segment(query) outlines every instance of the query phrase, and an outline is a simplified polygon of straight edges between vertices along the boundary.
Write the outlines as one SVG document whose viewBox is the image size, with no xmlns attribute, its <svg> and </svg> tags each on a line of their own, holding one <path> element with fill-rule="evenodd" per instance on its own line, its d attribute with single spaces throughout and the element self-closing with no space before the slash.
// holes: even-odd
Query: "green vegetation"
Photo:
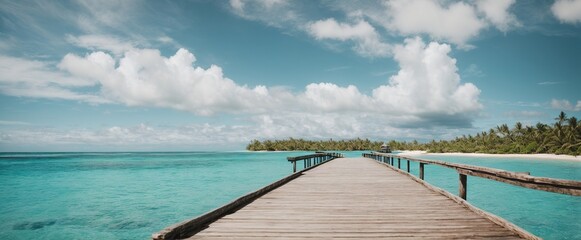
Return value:
<svg viewBox="0 0 581 240">
<path fill-rule="evenodd" d="M 519 121 L 510 129 L 507 124 L 503 124 L 489 130 L 478 133 L 474 136 L 470 135 L 459 137 L 449 141 L 445 140 L 433 141 L 426 143 L 420 143 L 416 141 L 408 142 L 389 141 L 390 149 L 401 150 L 421 150 L 438 153 L 445 152 L 484 153 L 500 154 L 505 153 L 519 153 L 523 154 L 538 153 L 566 154 L 571 155 L 581 155 L 581 121 L 574 117 L 568 118 L 565 113 L 561 112 L 552 125 L 542 123 L 538 123 L 534 126 L 524 126 Z M 379 150 L 382 142 L 359 139 L 334 141 L 313 141 L 291 138 L 287 140 L 268 140 L 262 141 L 254 140 L 247 146 L 247 150 L 256 151 L 264 150 L 271 151 L 291 151 L 295 150 L 316 151 L 327 151 L 336 150 L 341 151 L 364 150 Z"/>
<path fill-rule="evenodd" d="M 436 153 L 447 152 L 482 153 L 491 153 L 495 154 L 512 153 L 524 154 L 539 153 L 564 154 L 573 155 L 581 155 L 581 121 L 574 117 L 568 118 L 564 112 L 561 112 L 557 118 L 555 123 L 551 125 L 538 123 L 534 126 L 524 126 L 518 121 L 513 128 L 509 128 L 507 124 L 503 124 L 489 130 L 478 133 L 474 136 L 470 135 L 466 136 L 458 137 L 450 141 L 432 141 L 428 143 L 408 142 L 400 142 L 392 141 L 388 143 L 392 149 L 405 150 L 423 150 Z"/>
<path fill-rule="evenodd" d="M 290 138 L 286 140 L 273 140 L 275 141 L 268 140 L 262 141 L 254 140 L 249 144 L 247 145 L 246 149 L 252 151 L 293 151 L 297 150 L 312 151 L 346 151 L 369 150 L 379 150 L 383 142 L 373 141 L 373 142 L 368 139 L 363 140 L 359 138 L 350 140 L 344 140 L 336 141 L 331 139 L 327 141 L 315 141 Z"/>
</svg>

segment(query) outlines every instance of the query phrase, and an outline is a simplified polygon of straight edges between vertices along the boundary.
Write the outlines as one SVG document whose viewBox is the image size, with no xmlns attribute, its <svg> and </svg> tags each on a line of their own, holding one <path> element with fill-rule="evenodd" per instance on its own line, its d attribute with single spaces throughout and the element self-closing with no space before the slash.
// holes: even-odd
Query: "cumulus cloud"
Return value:
<svg viewBox="0 0 581 240">
<path fill-rule="evenodd" d="M 108 98 L 132 106 L 149 106 L 166 107 L 194 112 L 203 115 L 208 115 L 217 112 L 230 112 L 254 110 L 259 110 L 270 102 L 268 89 L 262 85 L 252 88 L 237 85 L 234 81 L 223 76 L 222 68 L 215 65 L 205 69 L 193 65 L 196 60 L 193 54 L 184 49 L 179 49 L 176 54 L 168 58 L 161 55 L 158 50 L 150 49 L 136 49 L 126 52 L 117 64 L 109 54 L 101 52 L 95 52 L 83 57 L 71 54 L 65 56 L 59 66 L 69 72 L 74 76 L 99 80 L 102 93 Z"/>
<path fill-rule="evenodd" d="M 394 50 L 394 58 L 399 63 L 400 69 L 397 75 L 391 77 L 388 85 L 381 86 L 373 91 L 373 98 L 381 105 L 403 113 L 414 114 L 437 114 L 450 115 L 470 113 L 474 113 L 482 107 L 478 100 L 480 91 L 476 86 L 470 83 L 460 84 L 460 77 L 457 72 L 456 59 L 449 56 L 451 49 L 449 45 L 432 42 L 426 45 L 420 38 L 405 39 L 405 44 L 396 46 Z"/>
<path fill-rule="evenodd" d="M 97 51 L 83 56 L 68 54 L 53 67 L 46 63 L 8 58 L 0 59 L 0 64 L 6 73 L 0 79 L 0 89 L 7 95 L 79 100 L 83 101 L 120 103 L 129 106 L 161 107 L 193 112 L 199 115 L 212 115 L 218 113 L 235 113 L 258 114 L 271 113 L 284 114 L 291 113 L 296 114 L 366 112 L 377 115 L 398 114 L 405 118 L 408 123 L 413 124 L 422 120 L 432 121 L 432 125 L 455 125 L 470 126 L 472 115 L 480 110 L 479 96 L 480 90 L 471 83 L 461 83 L 455 59 L 450 56 L 451 46 L 434 42 L 427 44 L 418 37 L 405 40 L 404 44 L 393 47 L 393 55 L 401 69 L 385 84 L 374 89 L 371 94 L 362 93 L 355 85 L 341 86 L 331 83 L 309 83 L 302 91 L 293 92 L 283 88 L 260 86 L 251 87 L 239 84 L 223 75 L 222 67 L 214 65 L 207 68 L 196 66 L 196 57 L 186 49 L 179 49 L 173 56 L 165 57 L 156 49 L 131 48 L 120 57 L 101 51 Z M 350 37 L 331 33 L 322 36 Z M 81 87 L 93 89 L 88 91 L 77 89 Z"/>
<path fill-rule="evenodd" d="M 476 37 L 485 29 L 492 26 L 505 33 L 521 25 L 515 15 L 510 10 L 517 0 L 484 0 L 462 1 L 415 0 L 357 1 L 342 1 L 329 3 L 328 8 L 342 12 L 346 20 L 337 20 L 341 17 L 321 19 L 310 19 L 309 14 L 297 14 L 305 11 L 304 5 L 290 1 L 258 1 L 230 0 L 230 8 L 233 13 L 246 19 L 258 21 L 268 25 L 295 31 L 304 31 L 319 41 L 346 41 L 352 43 L 356 52 L 365 57 L 388 57 L 390 46 L 381 39 L 396 36 L 406 38 L 424 34 L 435 40 L 448 42 L 465 49 L 473 48 L 469 41 Z M 379 27 L 386 31 L 379 32 Z"/>
<path fill-rule="evenodd" d="M 387 26 L 389 29 L 400 33 L 407 36 L 412 35 L 426 33 L 435 38 L 441 40 L 449 41 L 459 45 L 464 46 L 468 40 L 478 35 L 481 29 L 486 26 L 486 23 L 478 17 L 474 7 L 464 2 L 454 2 L 445 7 L 440 1 L 420 0 L 392 0 L 385 3 L 389 13 L 391 13 L 389 22 Z"/>
<path fill-rule="evenodd" d="M 329 19 L 312 22 L 307 24 L 308 31 L 315 39 L 322 40 L 327 39 L 343 41 L 349 40 L 356 43 L 354 50 L 361 55 L 374 57 L 377 56 L 388 56 L 390 48 L 388 44 L 380 42 L 380 37 L 373 26 L 364 20 L 360 20 L 354 24 L 342 23 L 337 22 L 334 18 L 329 18 Z"/>
<path fill-rule="evenodd" d="M 515 0 L 477 0 L 476 3 L 477 8 L 481 13 L 482 11 L 487 19 L 500 30 L 504 32 L 508 31 L 512 27 L 520 25 L 515 15 L 509 12 L 509 8 L 517 1 Z"/>
<path fill-rule="evenodd" d="M 568 23 L 573 24 L 581 22 L 581 0 L 556 0 L 554 4 L 551 6 L 551 10 L 554 16 L 560 21 L 564 23 Z"/>
<path fill-rule="evenodd" d="M 552 99 L 550 104 L 552 108 L 560 110 L 573 111 L 581 111 L 581 100 L 578 100 L 575 106 L 569 100 L 561 99 L 563 100 L 556 99 Z"/>
<path fill-rule="evenodd" d="M 369 97 L 360 93 L 357 87 L 352 85 L 345 87 L 341 87 L 331 83 L 312 83 L 307 86 L 305 91 L 299 99 L 303 101 L 305 106 L 314 110 L 319 111 L 365 111 L 370 104 L 370 100 Z"/>
</svg>

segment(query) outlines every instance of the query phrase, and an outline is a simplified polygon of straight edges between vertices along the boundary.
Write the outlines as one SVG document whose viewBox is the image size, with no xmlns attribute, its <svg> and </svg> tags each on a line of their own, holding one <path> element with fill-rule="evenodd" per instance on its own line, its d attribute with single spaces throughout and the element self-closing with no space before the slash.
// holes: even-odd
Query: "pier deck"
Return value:
<svg viewBox="0 0 581 240">
<path fill-rule="evenodd" d="M 405 239 L 473 239 L 482 238 L 505 239 L 520 239 L 516 233 L 495 223 L 441 194 L 429 189 L 410 178 L 368 158 L 338 158 L 303 173 L 303 175 L 268 193 L 235 212 L 225 216 L 212 223 L 208 227 L 187 239 L 328 239 L 332 238 L 349 239 L 376 238 Z"/>
</svg>

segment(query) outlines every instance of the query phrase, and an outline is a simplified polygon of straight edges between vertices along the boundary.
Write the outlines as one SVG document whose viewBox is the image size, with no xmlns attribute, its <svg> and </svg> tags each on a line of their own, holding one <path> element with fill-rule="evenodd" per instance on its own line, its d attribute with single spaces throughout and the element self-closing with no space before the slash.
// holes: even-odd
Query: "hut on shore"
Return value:
<svg viewBox="0 0 581 240">
<path fill-rule="evenodd" d="M 385 143 L 381 145 L 380 152 L 385 153 L 391 153 L 391 149 L 390 149 L 389 145 L 388 145 Z"/>
</svg>

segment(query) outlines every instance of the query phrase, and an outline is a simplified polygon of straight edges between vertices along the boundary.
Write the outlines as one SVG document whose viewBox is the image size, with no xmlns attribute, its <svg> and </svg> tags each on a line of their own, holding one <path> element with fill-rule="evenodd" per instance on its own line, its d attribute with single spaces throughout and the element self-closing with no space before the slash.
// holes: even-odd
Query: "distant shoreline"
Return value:
<svg viewBox="0 0 581 240">
<path fill-rule="evenodd" d="M 528 158 L 550 160 L 561 160 L 581 162 L 581 156 L 564 155 L 548 154 L 497 154 L 475 153 L 428 153 L 425 151 L 405 151 L 405 150 L 398 153 L 402 155 L 419 156 L 423 155 L 442 156 L 455 156 L 478 157 L 493 157 L 516 158 Z"/>
</svg>

